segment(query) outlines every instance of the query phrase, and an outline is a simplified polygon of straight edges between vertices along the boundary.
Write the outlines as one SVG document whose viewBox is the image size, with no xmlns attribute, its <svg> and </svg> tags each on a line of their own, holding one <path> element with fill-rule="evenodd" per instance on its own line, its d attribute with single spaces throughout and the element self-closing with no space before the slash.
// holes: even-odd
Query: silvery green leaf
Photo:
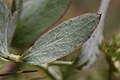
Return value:
<svg viewBox="0 0 120 80">
<path fill-rule="evenodd" d="M 49 27 L 53 24 L 60 18 L 65 11 L 68 6 L 68 5 L 70 1 L 71 0 L 28 0 L 23 3 L 23 12 L 22 10 L 20 21 L 19 21 L 16 29 L 15 34 L 13 38 L 12 45 L 13 47 L 22 48 L 26 46 L 27 45 L 33 44 L 32 43 L 33 41 Z"/>
<path fill-rule="evenodd" d="M 22 9 L 22 0 L 14 0 L 14 4 L 12 5 L 16 5 L 12 7 L 15 7 L 16 10 L 13 12 L 12 13 L 12 14 L 9 27 L 8 30 L 8 43 L 10 44 L 12 40 L 14 32 L 16 28 L 16 25 L 20 17 Z"/>
<path fill-rule="evenodd" d="M 0 51 L 4 54 L 8 54 L 7 41 L 7 30 L 9 23 L 9 13 L 10 15 L 9 11 L 5 5 L 2 0 L 0 0 Z"/>
<path fill-rule="evenodd" d="M 96 27 L 99 21 L 100 16 L 94 13 L 89 13 L 87 14 L 86 14 L 76 17 L 70 19 L 60 24 L 54 28 L 49 31 L 37 40 L 33 46 L 29 49 L 25 53 L 22 57 L 22 60 L 32 64 L 38 65 L 51 62 L 51 61 L 55 61 L 55 60 L 65 56 L 71 53 L 81 46 L 82 46 L 82 44 L 87 41 Z"/>
</svg>

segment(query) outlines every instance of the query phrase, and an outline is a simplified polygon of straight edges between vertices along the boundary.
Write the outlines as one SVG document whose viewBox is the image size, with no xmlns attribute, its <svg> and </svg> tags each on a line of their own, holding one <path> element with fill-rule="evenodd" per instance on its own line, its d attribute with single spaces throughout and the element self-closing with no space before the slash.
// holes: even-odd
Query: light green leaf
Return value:
<svg viewBox="0 0 120 80">
<path fill-rule="evenodd" d="M 98 23 L 100 18 L 100 16 L 96 14 L 92 13 L 87 13 L 89 14 L 85 14 L 74 18 L 69 19 L 69 20 L 62 23 L 57 26 L 48 32 L 38 39 L 32 47 L 27 51 L 25 53 L 22 57 L 22 60 L 32 64 L 38 65 L 51 62 L 52 61 L 54 61 L 59 58 L 63 57 L 71 53 L 75 50 L 81 46 L 82 46 L 83 43 L 87 41 L 92 34 Z"/>
<path fill-rule="evenodd" d="M 57 20 L 60 18 L 65 11 L 68 6 L 68 5 L 70 1 L 71 0 L 29 0 L 25 1 L 23 5 L 23 9 L 20 21 L 17 26 L 17 29 L 16 29 L 12 44 L 12 46 L 19 48 L 22 48 L 27 45 L 30 45 L 33 41 L 34 40 L 41 34 Z"/>
<path fill-rule="evenodd" d="M 48 67 L 48 71 L 49 71 L 51 75 L 53 75 L 56 80 L 64 80 L 62 78 L 62 74 L 60 70 L 60 67 L 56 66 L 50 66 Z"/>
<path fill-rule="evenodd" d="M 4 54 L 8 54 L 7 41 L 7 30 L 9 23 L 9 15 L 10 17 L 9 13 L 10 14 L 8 10 L 2 0 L 0 0 L 0 52 L 2 52 Z"/>
</svg>

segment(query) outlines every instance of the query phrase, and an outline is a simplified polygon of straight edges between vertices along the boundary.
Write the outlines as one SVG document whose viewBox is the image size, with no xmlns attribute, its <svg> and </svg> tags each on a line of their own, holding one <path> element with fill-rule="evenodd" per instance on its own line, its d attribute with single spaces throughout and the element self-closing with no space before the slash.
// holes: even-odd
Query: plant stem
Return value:
<svg viewBox="0 0 120 80">
<path fill-rule="evenodd" d="M 26 70 L 24 71 L 20 71 L 14 72 L 10 72 L 2 74 L 0 74 L 0 78 L 2 76 L 5 76 L 17 74 L 29 73 L 38 72 L 40 70 Z"/>
<path fill-rule="evenodd" d="M 97 29 L 98 27 L 98 33 L 100 38 L 99 39 L 100 44 L 103 38 L 103 29 L 105 21 L 105 19 L 107 11 L 108 8 L 111 0 L 102 0 L 98 11 L 99 14 L 102 14 L 101 19 L 99 23 Z"/>
<path fill-rule="evenodd" d="M 105 19 L 107 11 L 109 5 L 111 0 L 102 0 L 99 8 L 98 13 L 101 13 L 102 15 L 101 19 L 97 28 L 100 39 L 99 37 L 99 42 L 100 44 L 103 38 L 103 29 L 105 21 Z M 112 71 L 111 66 L 113 66 L 111 62 L 111 60 L 107 54 L 104 55 L 106 55 L 106 59 L 109 65 L 109 71 L 108 76 L 108 80 L 112 80 Z"/>
<path fill-rule="evenodd" d="M 55 61 L 51 63 L 48 64 L 51 65 L 64 65 L 69 66 L 73 64 L 73 62 L 69 61 Z"/>
<path fill-rule="evenodd" d="M 10 75 L 19 74 L 32 73 L 38 72 L 40 70 L 26 70 L 22 71 L 13 72 L 3 73 L 5 74 L 0 74 L 0 77 L 6 76 Z M 43 70 L 51 79 L 52 80 L 56 80 L 56 79 L 48 70 L 48 69 L 42 66 L 39 66 L 39 68 Z"/>
</svg>

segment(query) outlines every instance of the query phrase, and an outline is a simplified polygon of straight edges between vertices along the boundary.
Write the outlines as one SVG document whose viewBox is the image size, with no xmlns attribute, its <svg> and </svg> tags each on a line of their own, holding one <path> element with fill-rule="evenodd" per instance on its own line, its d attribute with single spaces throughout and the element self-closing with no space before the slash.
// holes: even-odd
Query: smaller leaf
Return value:
<svg viewBox="0 0 120 80">
<path fill-rule="evenodd" d="M 54 28 L 52 29 L 37 40 L 33 46 L 27 51 L 25 53 L 21 58 L 22 60 L 32 64 L 39 65 L 46 63 L 48 63 L 52 61 L 54 61 L 59 58 L 63 57 L 71 53 L 78 48 L 88 39 L 89 39 L 89 38 L 96 27 L 99 21 L 100 16 L 93 13 L 90 13 L 86 14 L 76 17 L 70 19 L 60 24 Z"/>
<path fill-rule="evenodd" d="M 48 70 L 50 73 L 50 74 L 54 76 L 55 79 L 56 77 L 56 80 L 64 80 L 62 78 L 62 74 L 59 67 L 57 66 L 50 66 L 49 65 Z"/>
</svg>

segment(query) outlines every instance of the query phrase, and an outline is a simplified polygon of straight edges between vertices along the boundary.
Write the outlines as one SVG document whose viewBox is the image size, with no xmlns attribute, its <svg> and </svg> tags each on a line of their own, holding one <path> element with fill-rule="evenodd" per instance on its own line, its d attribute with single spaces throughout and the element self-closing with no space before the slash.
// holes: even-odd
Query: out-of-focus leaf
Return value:
<svg viewBox="0 0 120 80">
<path fill-rule="evenodd" d="M 19 20 L 22 8 L 22 0 L 13 0 L 13 5 L 15 5 L 10 7 L 14 7 L 15 10 L 12 10 L 14 8 L 11 8 L 12 11 L 11 12 L 12 15 L 11 18 L 10 24 L 8 30 L 8 43 L 10 44 L 12 40 L 13 36 L 16 26 L 17 21 Z"/>
<path fill-rule="evenodd" d="M 56 66 L 50 66 L 49 65 L 48 70 L 50 73 L 51 74 L 57 79 L 55 80 L 64 80 L 62 78 L 62 74 L 60 70 L 60 67 Z"/>
<path fill-rule="evenodd" d="M 69 19 L 69 20 L 62 23 L 57 26 L 48 32 L 36 41 L 34 45 L 27 51 L 25 53 L 22 57 L 22 60 L 24 60 L 28 63 L 35 64 L 35 65 L 39 65 L 44 63 L 48 63 L 49 62 L 54 61 L 59 58 L 63 57 L 71 53 L 78 48 L 89 38 L 96 27 L 99 21 L 100 16 L 93 13 L 87 13 L 89 14 L 84 14 L 84 15 Z"/>
<path fill-rule="evenodd" d="M 15 32 L 15 35 L 13 39 L 12 46 L 19 48 L 23 48 L 26 44 L 32 44 L 30 43 L 34 40 L 49 27 L 54 23 L 55 23 L 56 19 L 57 21 L 65 11 L 68 6 L 68 5 L 70 1 L 71 0 L 28 0 L 24 2 L 23 6 L 23 10 L 21 16 L 20 21 L 17 26 L 17 28 Z"/>
<path fill-rule="evenodd" d="M 8 10 L 2 0 L 0 0 L 0 51 L 4 54 L 8 54 L 7 41 L 7 30 L 9 23 L 9 14 L 10 14 Z"/>
<path fill-rule="evenodd" d="M 7 8 L 8 6 L 10 10 L 11 5 L 13 0 L 3 0 L 7 6 Z"/>
<path fill-rule="evenodd" d="M 112 39 L 110 40 L 104 40 L 100 46 L 100 51 L 101 49 L 103 53 L 104 52 L 106 55 L 107 60 L 110 65 L 110 61 L 111 61 L 115 64 L 114 65 L 118 64 L 119 61 L 120 63 L 120 47 L 119 49 L 120 45 L 120 35 L 114 35 Z M 118 65 L 118 67 L 119 67 L 119 66 Z"/>
</svg>

